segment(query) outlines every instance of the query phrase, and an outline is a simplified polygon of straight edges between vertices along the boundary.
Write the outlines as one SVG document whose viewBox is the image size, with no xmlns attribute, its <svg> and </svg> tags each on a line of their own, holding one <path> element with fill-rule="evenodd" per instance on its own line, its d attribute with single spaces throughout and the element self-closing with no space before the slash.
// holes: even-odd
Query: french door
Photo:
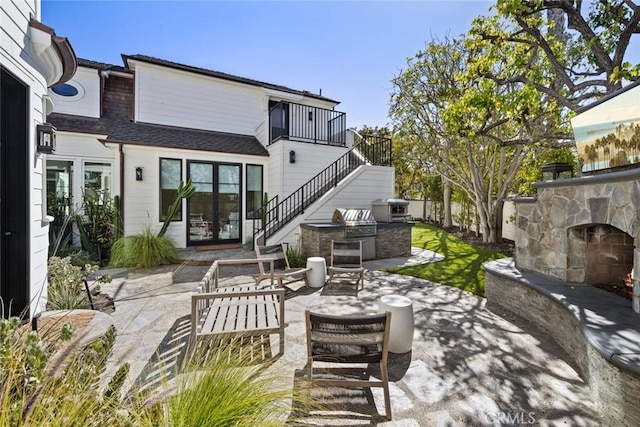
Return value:
<svg viewBox="0 0 640 427">
<path fill-rule="evenodd" d="M 187 231 L 187 242 L 189 246 L 211 244 L 241 242 L 241 165 L 211 162 L 187 161 L 187 172 L 196 190 L 195 194 L 187 200 L 187 212 L 188 216 Z"/>
</svg>

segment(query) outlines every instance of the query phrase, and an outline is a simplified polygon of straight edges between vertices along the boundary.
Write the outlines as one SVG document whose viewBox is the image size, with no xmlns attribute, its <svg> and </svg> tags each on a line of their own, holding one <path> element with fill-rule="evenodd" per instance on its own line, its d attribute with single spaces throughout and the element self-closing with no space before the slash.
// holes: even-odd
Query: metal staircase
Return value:
<svg viewBox="0 0 640 427">
<path fill-rule="evenodd" d="M 297 217 L 304 213 L 305 209 L 337 185 L 359 166 L 364 165 L 391 166 L 392 160 L 391 139 L 374 135 L 361 135 L 355 133 L 356 142 L 354 147 L 287 197 L 280 201 L 278 196 L 274 197 L 256 211 L 254 217 L 254 243 L 262 245 L 272 236 Z"/>
</svg>

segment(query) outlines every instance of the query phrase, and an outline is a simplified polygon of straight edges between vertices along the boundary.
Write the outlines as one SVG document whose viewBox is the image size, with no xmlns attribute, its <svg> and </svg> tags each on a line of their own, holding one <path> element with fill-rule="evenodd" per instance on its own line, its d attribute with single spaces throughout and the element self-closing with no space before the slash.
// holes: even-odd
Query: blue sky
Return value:
<svg viewBox="0 0 640 427">
<path fill-rule="evenodd" d="M 458 35 L 467 31 L 473 18 L 487 12 L 492 2 L 484 1 L 353 1 L 154 1 L 76 1 L 42 0 L 42 21 L 55 29 L 58 35 L 68 37 L 78 57 L 122 66 L 121 54 L 142 54 L 318 93 L 341 102 L 337 109 L 347 113 L 347 126 L 383 126 L 389 122 L 387 116 L 391 85 L 390 80 L 404 68 L 408 57 L 413 56 L 432 39 Z"/>
</svg>

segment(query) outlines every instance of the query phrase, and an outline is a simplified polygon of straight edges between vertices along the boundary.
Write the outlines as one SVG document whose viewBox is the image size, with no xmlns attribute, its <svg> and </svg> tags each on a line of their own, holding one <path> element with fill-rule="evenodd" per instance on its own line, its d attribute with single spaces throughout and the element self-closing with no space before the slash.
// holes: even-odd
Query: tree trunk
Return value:
<svg viewBox="0 0 640 427">
<path fill-rule="evenodd" d="M 494 224 L 495 232 L 495 240 L 492 242 L 497 242 L 502 240 L 503 211 L 504 207 L 504 200 L 496 200 L 494 219 L 495 218 Z"/>
<path fill-rule="evenodd" d="M 453 226 L 452 216 L 451 195 L 452 189 L 452 185 L 450 181 L 444 178 L 443 187 L 443 205 L 444 215 L 443 228 L 449 228 Z"/>
<path fill-rule="evenodd" d="M 427 221 L 427 198 L 423 196 L 422 216 L 423 220 Z"/>
</svg>

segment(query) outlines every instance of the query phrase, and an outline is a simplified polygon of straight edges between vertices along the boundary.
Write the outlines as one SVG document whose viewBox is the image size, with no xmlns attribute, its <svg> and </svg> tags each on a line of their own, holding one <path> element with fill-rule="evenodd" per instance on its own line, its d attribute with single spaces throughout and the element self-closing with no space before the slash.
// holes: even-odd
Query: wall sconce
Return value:
<svg viewBox="0 0 640 427">
<path fill-rule="evenodd" d="M 36 152 L 46 154 L 50 154 L 55 152 L 56 142 L 56 128 L 52 125 L 48 123 L 36 125 L 37 141 Z"/>
<path fill-rule="evenodd" d="M 143 181 L 143 168 L 141 167 L 136 167 L 135 171 L 136 181 Z"/>
<path fill-rule="evenodd" d="M 296 161 L 296 154 L 294 150 L 290 150 L 289 153 L 289 163 L 295 163 Z"/>
</svg>

